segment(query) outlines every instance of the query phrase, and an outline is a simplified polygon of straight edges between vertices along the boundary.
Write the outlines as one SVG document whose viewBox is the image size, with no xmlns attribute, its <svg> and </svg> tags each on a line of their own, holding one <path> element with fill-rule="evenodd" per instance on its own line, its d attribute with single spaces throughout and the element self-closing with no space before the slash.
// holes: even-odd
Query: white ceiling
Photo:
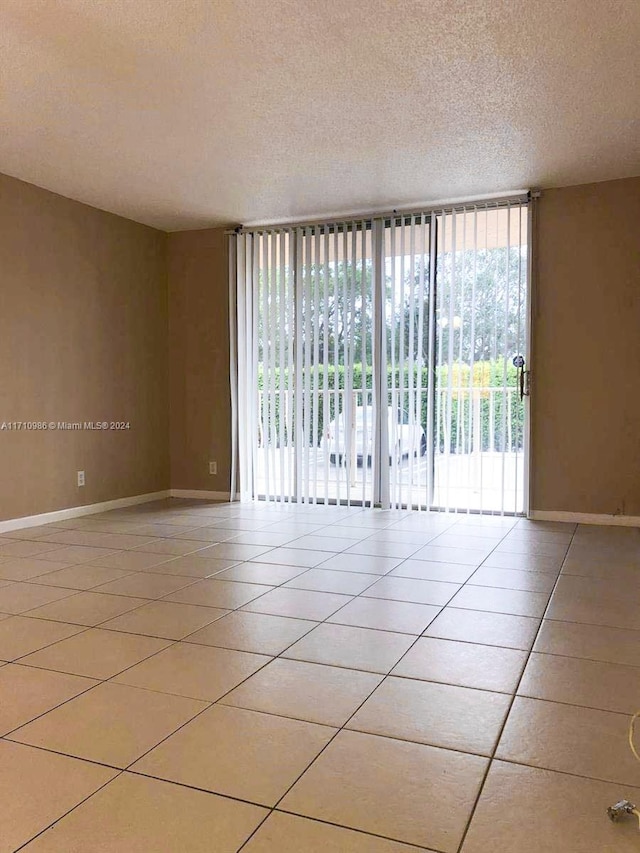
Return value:
<svg viewBox="0 0 640 853">
<path fill-rule="evenodd" d="M 415 205 L 437 199 L 468 197 L 530 186 L 559 186 L 640 174 L 640 2 L 635 0 L 1 0 L 0 15 L 0 171 L 101 208 L 170 231 L 234 222 L 255 223 Z"/>
</svg>

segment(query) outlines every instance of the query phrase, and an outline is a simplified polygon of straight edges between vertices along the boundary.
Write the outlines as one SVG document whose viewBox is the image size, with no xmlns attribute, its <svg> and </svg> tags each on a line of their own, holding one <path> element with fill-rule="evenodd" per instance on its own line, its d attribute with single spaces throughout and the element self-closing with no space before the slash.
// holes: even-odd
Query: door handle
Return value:
<svg viewBox="0 0 640 853">
<path fill-rule="evenodd" d="M 519 391 L 519 396 L 521 401 L 526 396 L 530 396 L 530 371 L 525 369 L 525 360 L 523 355 L 515 355 L 512 360 L 513 365 L 517 368 L 517 383 Z"/>
</svg>

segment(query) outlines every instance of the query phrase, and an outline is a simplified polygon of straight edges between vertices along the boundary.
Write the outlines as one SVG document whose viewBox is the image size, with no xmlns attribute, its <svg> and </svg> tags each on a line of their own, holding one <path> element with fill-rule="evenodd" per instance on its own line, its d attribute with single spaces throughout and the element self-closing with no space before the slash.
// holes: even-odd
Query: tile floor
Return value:
<svg viewBox="0 0 640 853">
<path fill-rule="evenodd" d="M 220 504 L 173 500 L 0 534 L 0 853 L 157 853 L 350 853 L 494 853 L 628 853 L 640 851 L 640 834 L 634 820 L 611 824 L 605 808 L 623 797 L 640 802 L 640 770 L 625 742 L 629 717 L 640 704 L 640 531 L 494 518 L 328 507 Z"/>
</svg>

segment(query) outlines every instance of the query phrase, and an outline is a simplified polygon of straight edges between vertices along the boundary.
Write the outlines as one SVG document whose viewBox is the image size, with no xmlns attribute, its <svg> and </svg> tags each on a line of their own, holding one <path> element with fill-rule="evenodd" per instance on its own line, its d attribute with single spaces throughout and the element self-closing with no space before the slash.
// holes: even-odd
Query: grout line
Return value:
<svg viewBox="0 0 640 853">
<path fill-rule="evenodd" d="M 97 789 L 77 803 L 63 814 L 58 817 L 27 840 L 26 842 L 15 849 L 14 853 L 18 853 L 33 841 L 46 832 L 63 819 L 105 788 L 114 781 L 121 776 L 123 771 L 118 771 L 112 778 L 108 780 Z"/>
<path fill-rule="evenodd" d="M 543 613 L 537 630 L 530 647 L 519 679 L 516 685 L 502 724 L 495 739 L 494 746 L 488 762 L 473 805 L 469 814 L 466 824 L 458 849 L 458 853 L 462 853 L 465 841 L 467 836 L 484 790 L 492 764 L 496 758 L 496 754 L 512 710 L 529 661 L 543 624 L 545 615 L 548 610 L 560 576 L 559 574 L 553 588 L 549 594 L 546 607 Z M 567 554 L 571 548 L 571 542 L 567 548 Z M 575 529 L 571 541 L 572 543 L 575 534 Z M 566 558 L 566 554 L 563 563 Z"/>
<path fill-rule="evenodd" d="M 340 829 L 359 834 L 366 838 L 376 838 L 391 842 L 394 844 L 406 845 L 409 849 L 423 850 L 427 853 L 445 853 L 433 847 L 427 848 L 413 842 L 400 842 L 396 839 L 385 835 L 360 829 L 311 816 L 301 814 L 273 807 L 242 845 L 237 849 L 236 853 L 240 853 L 258 831 L 274 813 L 295 817 L 305 820 L 311 821 L 326 826 L 331 826 Z"/>
</svg>

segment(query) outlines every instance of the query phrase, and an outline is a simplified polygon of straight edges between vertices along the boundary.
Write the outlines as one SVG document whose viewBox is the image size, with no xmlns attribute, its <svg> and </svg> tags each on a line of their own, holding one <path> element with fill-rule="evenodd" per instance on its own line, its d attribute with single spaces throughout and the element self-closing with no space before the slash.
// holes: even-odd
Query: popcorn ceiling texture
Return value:
<svg viewBox="0 0 640 853">
<path fill-rule="evenodd" d="M 265 221 L 407 205 L 531 186 L 559 186 L 631 176 L 640 172 L 640 98 L 636 82 L 640 75 L 640 4 L 635 0 L 430 0 L 169 0 L 3 0 L 1 43 L 0 170 L 64 195 L 165 230 L 181 230 L 236 222 Z"/>
</svg>

